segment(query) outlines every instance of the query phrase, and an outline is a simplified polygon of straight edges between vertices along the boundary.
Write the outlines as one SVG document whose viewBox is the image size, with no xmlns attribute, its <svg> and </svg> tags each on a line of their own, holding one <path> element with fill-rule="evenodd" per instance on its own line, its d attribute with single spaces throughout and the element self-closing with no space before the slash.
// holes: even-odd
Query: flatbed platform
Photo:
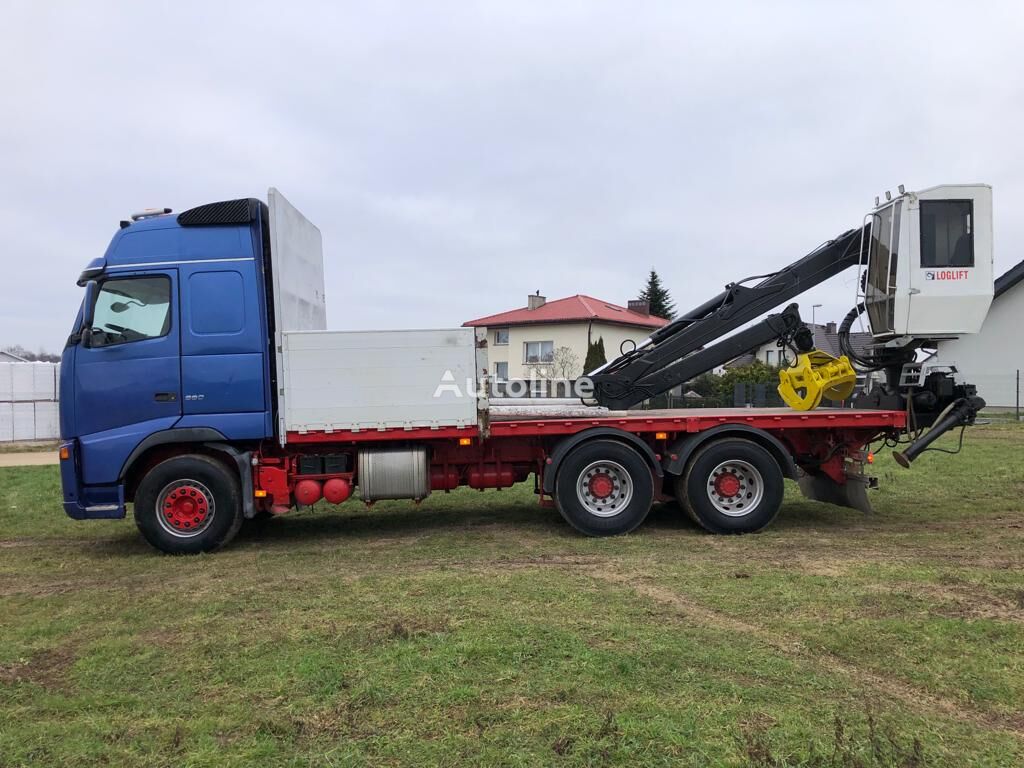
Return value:
<svg viewBox="0 0 1024 768">
<path fill-rule="evenodd" d="M 654 432 L 698 432 L 725 423 L 743 424 L 767 430 L 848 428 L 873 430 L 902 429 L 906 423 L 906 414 L 902 411 L 837 408 L 821 408 L 803 412 L 784 408 L 694 408 L 633 411 L 609 411 L 595 416 L 562 418 L 542 418 L 492 422 L 489 426 L 489 438 L 559 435 L 573 434 L 593 427 L 615 427 L 638 434 Z M 456 437 L 478 438 L 482 432 L 477 425 L 463 427 L 425 427 L 297 432 L 288 432 L 287 443 L 354 443 L 401 439 L 440 439 Z"/>
</svg>

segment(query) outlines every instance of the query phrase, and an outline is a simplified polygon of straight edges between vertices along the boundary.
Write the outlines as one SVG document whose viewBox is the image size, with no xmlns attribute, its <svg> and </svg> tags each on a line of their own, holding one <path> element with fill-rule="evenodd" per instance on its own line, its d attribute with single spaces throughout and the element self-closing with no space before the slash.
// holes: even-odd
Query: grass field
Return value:
<svg viewBox="0 0 1024 768">
<path fill-rule="evenodd" d="M 656 508 L 646 526 L 628 537 L 594 540 L 575 535 L 553 510 L 538 507 L 529 486 L 501 492 L 437 494 L 422 505 L 381 503 L 369 511 L 356 502 L 252 525 L 220 554 L 188 558 L 161 557 L 142 543 L 130 521 L 73 522 L 62 516 L 56 467 L 0 469 L 0 765 L 450 765 L 1013 766 L 1024 762 L 1024 430 L 1014 425 L 971 429 L 962 456 L 926 453 L 909 472 L 881 459 L 874 517 L 803 501 L 793 492 L 775 525 L 759 536 L 715 537 L 702 534 L 671 507 Z"/>
</svg>

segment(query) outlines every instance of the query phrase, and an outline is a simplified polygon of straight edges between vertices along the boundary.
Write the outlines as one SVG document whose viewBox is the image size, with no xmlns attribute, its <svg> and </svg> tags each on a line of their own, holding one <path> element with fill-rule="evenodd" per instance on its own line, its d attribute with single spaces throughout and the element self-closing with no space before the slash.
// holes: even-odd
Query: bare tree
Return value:
<svg viewBox="0 0 1024 768">
<path fill-rule="evenodd" d="M 554 351 L 553 358 L 551 365 L 556 378 L 567 379 L 573 379 L 578 375 L 579 357 L 572 349 L 566 346 L 561 346 Z"/>
</svg>

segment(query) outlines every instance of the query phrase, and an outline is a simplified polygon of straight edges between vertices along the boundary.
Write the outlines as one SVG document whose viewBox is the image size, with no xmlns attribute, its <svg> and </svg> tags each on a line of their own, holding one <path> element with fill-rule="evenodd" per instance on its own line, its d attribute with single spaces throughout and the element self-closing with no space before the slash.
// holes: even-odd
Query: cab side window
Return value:
<svg viewBox="0 0 1024 768">
<path fill-rule="evenodd" d="M 91 347 L 103 347 L 166 336 L 170 330 L 170 279 L 162 276 L 106 280 L 100 287 L 95 304 Z"/>
</svg>

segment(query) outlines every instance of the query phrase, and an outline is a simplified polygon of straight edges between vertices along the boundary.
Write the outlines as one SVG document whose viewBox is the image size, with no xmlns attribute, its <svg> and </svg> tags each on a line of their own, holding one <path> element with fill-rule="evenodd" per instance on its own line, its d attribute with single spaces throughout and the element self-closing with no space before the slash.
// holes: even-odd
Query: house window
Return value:
<svg viewBox="0 0 1024 768">
<path fill-rule="evenodd" d="M 524 363 L 530 364 L 541 363 L 549 363 L 553 362 L 554 356 L 554 350 L 553 341 L 538 341 L 534 342 L 524 342 Z"/>
<path fill-rule="evenodd" d="M 509 344 L 509 328 L 497 328 L 494 332 L 494 344 L 497 346 L 504 346 Z"/>
<path fill-rule="evenodd" d="M 773 366 L 775 363 L 775 350 L 766 350 L 765 355 L 765 361 L 768 366 Z"/>
<path fill-rule="evenodd" d="M 502 381 L 508 381 L 508 362 L 495 362 L 495 379 Z"/>
</svg>

